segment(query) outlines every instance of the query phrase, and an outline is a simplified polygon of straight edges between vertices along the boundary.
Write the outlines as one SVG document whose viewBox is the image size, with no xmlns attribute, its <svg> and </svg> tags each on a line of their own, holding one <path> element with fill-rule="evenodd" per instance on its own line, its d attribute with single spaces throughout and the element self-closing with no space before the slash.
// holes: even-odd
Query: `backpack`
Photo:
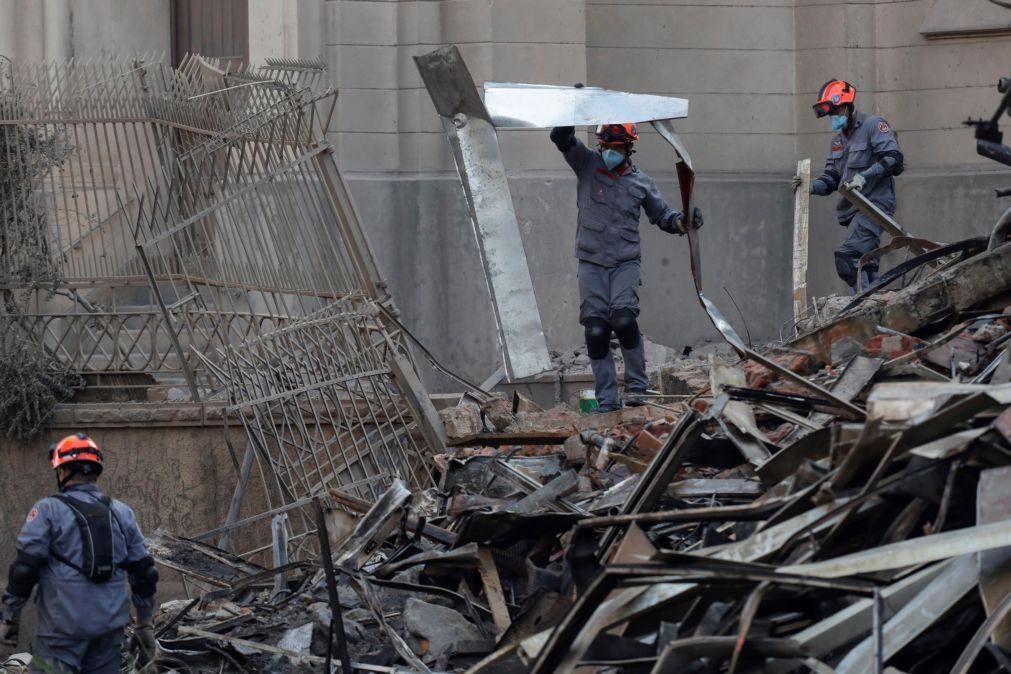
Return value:
<svg viewBox="0 0 1011 674">
<path fill-rule="evenodd" d="M 115 569 L 114 558 L 113 515 L 110 497 L 103 496 L 96 502 L 83 501 L 64 494 L 57 494 L 52 496 L 69 507 L 75 518 L 82 542 L 83 565 L 79 566 L 60 554 L 51 550 L 52 557 L 73 568 L 93 582 L 104 583 L 111 579 Z"/>
</svg>

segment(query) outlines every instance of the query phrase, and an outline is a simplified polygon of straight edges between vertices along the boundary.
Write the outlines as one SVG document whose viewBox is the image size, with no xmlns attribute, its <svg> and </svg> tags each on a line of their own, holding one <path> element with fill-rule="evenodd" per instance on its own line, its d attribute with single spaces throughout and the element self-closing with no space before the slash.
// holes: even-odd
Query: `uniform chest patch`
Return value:
<svg viewBox="0 0 1011 674">
<path fill-rule="evenodd" d="M 882 120 L 883 121 L 880 121 L 878 126 L 879 132 L 884 133 L 890 132 L 890 128 L 886 122 Z"/>
<path fill-rule="evenodd" d="M 841 142 L 835 142 L 837 143 L 833 143 L 831 147 L 831 151 L 838 151 L 842 150 L 844 146 Z"/>
<path fill-rule="evenodd" d="M 39 514 L 38 509 L 33 507 L 28 514 L 26 518 L 26 523 L 29 523 L 33 521 L 37 518 Z"/>
</svg>

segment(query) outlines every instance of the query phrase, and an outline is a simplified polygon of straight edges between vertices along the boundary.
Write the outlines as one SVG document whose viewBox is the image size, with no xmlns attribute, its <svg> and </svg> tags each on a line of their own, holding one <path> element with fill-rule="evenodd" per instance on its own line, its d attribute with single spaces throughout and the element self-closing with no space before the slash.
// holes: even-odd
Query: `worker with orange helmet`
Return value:
<svg viewBox="0 0 1011 674">
<path fill-rule="evenodd" d="M 688 225 L 683 214 L 671 208 L 660 193 L 651 177 L 636 167 L 631 160 L 634 143 L 639 140 L 637 124 L 609 123 L 597 127 L 597 151 L 590 150 L 575 135 L 574 127 L 555 127 L 550 137 L 576 175 L 578 212 L 575 255 L 578 259 L 578 278 L 580 293 L 580 319 L 594 377 L 599 412 L 620 409 L 617 375 L 610 347 L 611 333 L 615 335 L 621 348 L 625 367 L 625 405 L 642 405 L 648 385 L 644 345 L 638 325 L 641 248 L 639 227 L 640 211 L 644 211 L 650 222 L 668 233 L 686 234 Z M 702 225 L 702 216 L 696 209 L 691 226 L 697 228 Z"/>
<path fill-rule="evenodd" d="M 856 88 L 844 80 L 833 79 L 822 85 L 813 108 L 818 118 L 828 117 L 834 133 L 823 173 L 812 181 L 810 192 L 817 195 L 829 195 L 841 185 L 860 191 L 866 198 L 890 216 L 896 211 L 894 178 L 903 172 L 903 156 L 891 126 L 881 117 L 862 113 L 855 109 Z M 860 211 L 845 197 L 837 202 L 837 217 L 839 224 L 847 228 L 846 238 L 835 252 L 837 274 L 855 293 L 858 285 L 857 271 L 860 257 L 880 246 L 881 227 Z M 863 286 L 873 283 L 877 276 L 877 261 L 871 261 L 863 267 L 864 278 L 860 279 Z M 798 176 L 792 182 L 795 191 L 800 183 Z"/>
<path fill-rule="evenodd" d="M 139 648 L 141 663 L 151 660 L 156 650 L 152 619 L 158 574 L 131 507 L 101 494 L 96 482 L 103 469 L 103 455 L 97 444 L 82 432 L 64 438 L 51 447 L 49 458 L 56 475 L 59 492 L 34 504 L 16 540 L 16 558 L 10 567 L 0 626 L 0 645 L 16 648 L 21 611 L 37 585 L 37 628 L 32 671 L 82 672 L 115 674 L 120 671 L 124 627 L 131 621 L 126 582 L 128 578 L 137 615 L 133 644 Z"/>
</svg>

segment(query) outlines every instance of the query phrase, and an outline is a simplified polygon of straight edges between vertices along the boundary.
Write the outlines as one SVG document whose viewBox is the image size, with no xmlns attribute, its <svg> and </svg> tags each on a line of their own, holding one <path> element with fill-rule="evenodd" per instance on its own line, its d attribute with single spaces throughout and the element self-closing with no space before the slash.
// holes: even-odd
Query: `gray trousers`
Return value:
<svg viewBox="0 0 1011 674">
<path fill-rule="evenodd" d="M 50 637 L 37 637 L 30 672 L 34 673 L 85 674 L 118 674 L 120 670 L 122 645 L 125 637 L 123 629 L 118 629 L 102 636 L 87 640 L 70 639 Z"/>
<path fill-rule="evenodd" d="M 859 260 L 865 254 L 878 248 L 880 244 L 881 228 L 867 216 L 862 213 L 858 213 L 848 222 L 846 238 L 835 251 L 835 260 L 838 275 L 852 290 L 856 291 Z M 878 275 L 878 262 L 875 260 L 864 266 L 861 284 L 865 288 L 876 280 Z"/>
<path fill-rule="evenodd" d="M 610 322 L 612 313 L 619 309 L 628 309 L 637 316 L 639 312 L 640 261 L 634 260 L 622 263 L 615 267 L 606 267 L 579 260 L 578 277 L 580 293 L 580 324 L 584 323 L 589 318 L 599 318 Z M 617 406 L 619 401 L 617 374 L 613 358 L 609 351 L 603 359 L 591 359 L 597 399 L 600 405 Z M 632 349 L 622 349 L 625 368 L 625 383 L 627 391 L 645 391 L 648 386 L 644 347 L 644 340 L 640 337 L 638 346 Z"/>
</svg>

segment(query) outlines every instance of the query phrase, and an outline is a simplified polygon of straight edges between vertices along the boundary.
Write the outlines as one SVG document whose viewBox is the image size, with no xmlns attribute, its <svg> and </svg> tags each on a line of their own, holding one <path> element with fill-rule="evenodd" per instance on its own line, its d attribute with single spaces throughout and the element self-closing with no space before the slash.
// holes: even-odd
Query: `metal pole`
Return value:
<svg viewBox="0 0 1011 674">
<path fill-rule="evenodd" d="M 340 658 L 342 671 L 346 674 L 354 674 L 349 655 L 337 587 L 324 510 L 320 499 L 316 497 L 315 502 L 317 521 L 317 533 L 320 544 L 320 554 L 325 573 L 332 615 L 328 647 L 328 655 L 325 672 L 329 674 L 330 670 L 330 651 L 335 631 L 337 638 L 338 654 Z"/>
<path fill-rule="evenodd" d="M 170 338 L 177 353 L 194 402 L 201 402 L 194 374 L 179 341 L 178 336 L 173 326 L 171 315 L 166 306 L 157 282 L 142 244 L 137 244 L 136 249 L 141 260 L 151 288 L 166 322 Z"/>
<path fill-rule="evenodd" d="M 884 670 L 883 618 L 883 605 L 880 590 L 877 586 L 874 590 L 873 601 L 873 632 L 874 648 L 875 674 L 883 674 Z"/>
<path fill-rule="evenodd" d="M 224 526 L 228 527 L 238 521 L 241 506 L 253 466 L 255 452 L 252 443 L 248 443 L 240 470 L 239 479 L 232 497 Z M 222 535 L 218 542 L 218 547 L 227 550 L 231 549 L 232 528 L 227 528 Z"/>
</svg>

